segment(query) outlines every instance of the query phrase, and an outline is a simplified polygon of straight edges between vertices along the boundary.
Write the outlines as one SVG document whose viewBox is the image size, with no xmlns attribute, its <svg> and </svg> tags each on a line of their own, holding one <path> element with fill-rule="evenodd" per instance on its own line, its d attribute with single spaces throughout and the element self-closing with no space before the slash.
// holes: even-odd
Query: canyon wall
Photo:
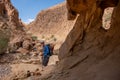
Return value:
<svg viewBox="0 0 120 80">
<path fill-rule="evenodd" d="M 0 32 L 1 32 L 0 36 L 1 34 L 0 39 L 0 43 L 1 47 L 0 52 L 1 50 L 0 54 L 1 53 L 5 52 L 6 48 L 7 46 L 8 48 L 8 44 L 13 45 L 15 43 L 20 41 L 20 38 L 23 37 L 21 36 L 25 34 L 23 29 L 23 25 L 19 18 L 19 14 L 17 10 L 18 9 L 14 9 L 16 8 L 12 5 L 10 0 L 0 0 Z"/>
<path fill-rule="evenodd" d="M 60 46 L 62 42 L 63 43 L 66 37 L 70 31 L 72 29 L 75 22 L 76 21 L 68 21 L 67 18 L 67 10 L 65 2 L 60 4 L 59 4 L 49 8 L 45 10 L 43 10 L 39 13 L 38 14 L 36 17 L 35 21 L 31 22 L 28 26 L 29 27 L 28 32 L 28 33 L 32 33 L 33 35 L 37 36 L 41 39 L 46 38 L 55 37 L 57 42 L 57 43 L 55 44 Z"/>
<path fill-rule="evenodd" d="M 103 1 L 97 0 L 90 0 L 86 1 L 80 0 L 67 0 L 68 14 L 68 19 L 70 20 L 74 20 L 74 18 L 78 15 L 79 15 L 73 28 L 71 31 L 68 35 L 65 41 L 62 45 L 60 49 L 59 57 L 60 61 L 58 64 L 58 75 L 56 72 L 56 78 L 55 76 L 50 80 L 54 79 L 55 80 L 118 80 L 120 79 L 119 74 L 120 76 L 120 68 L 119 70 L 120 64 L 120 32 L 119 34 L 120 26 L 120 20 L 119 16 L 120 12 L 120 4 L 119 0 L 106 0 L 108 1 L 102 0 Z M 102 27 L 102 19 L 105 7 L 106 8 L 108 7 L 115 7 L 115 8 L 112 15 L 112 20 L 111 24 L 110 29 L 106 30 Z"/>
</svg>

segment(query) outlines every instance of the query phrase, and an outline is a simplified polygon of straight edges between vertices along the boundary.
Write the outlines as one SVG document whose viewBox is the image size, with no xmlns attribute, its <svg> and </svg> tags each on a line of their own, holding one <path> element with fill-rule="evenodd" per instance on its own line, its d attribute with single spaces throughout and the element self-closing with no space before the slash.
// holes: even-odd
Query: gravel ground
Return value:
<svg viewBox="0 0 120 80">
<path fill-rule="evenodd" d="M 7 64 L 0 64 L 0 80 L 2 80 L 2 78 L 9 74 L 11 71 L 11 67 Z"/>
<path fill-rule="evenodd" d="M 5 55 L 0 55 L 0 80 L 6 80 L 4 79 L 3 78 L 11 73 L 11 66 L 10 68 L 11 61 L 12 63 L 15 59 L 14 54 L 3 54 Z"/>
<path fill-rule="evenodd" d="M 10 63 L 15 60 L 15 56 L 17 55 L 13 54 L 3 54 L 5 55 L 0 55 L 0 64 L 3 63 L 1 64 Z"/>
</svg>

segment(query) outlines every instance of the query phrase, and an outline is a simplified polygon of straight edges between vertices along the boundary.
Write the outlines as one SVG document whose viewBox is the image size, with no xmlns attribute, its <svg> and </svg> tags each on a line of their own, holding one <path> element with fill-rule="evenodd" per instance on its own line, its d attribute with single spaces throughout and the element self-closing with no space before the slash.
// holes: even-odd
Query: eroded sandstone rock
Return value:
<svg viewBox="0 0 120 80">
<path fill-rule="evenodd" d="M 110 0 L 104 1 L 106 0 L 101 0 L 102 2 L 98 3 L 100 4 L 99 6 L 96 2 L 100 0 L 84 0 L 67 0 L 67 4 L 69 5 L 68 12 L 70 10 L 79 15 L 73 29 L 71 31 L 67 37 L 66 40 L 60 49 L 59 58 L 60 60 L 58 69 L 62 68 L 61 69 L 63 75 L 64 74 L 67 70 L 69 74 L 64 75 L 58 77 L 57 80 L 66 80 L 104 80 L 102 79 L 109 80 L 119 80 L 119 74 L 120 68 L 119 70 L 120 64 L 119 65 L 120 59 L 120 55 L 119 57 L 120 49 L 120 36 L 119 32 L 120 28 L 120 20 L 119 16 L 120 12 L 120 2 L 117 1 L 119 0 Z M 107 32 L 106 30 L 102 28 L 102 16 L 104 11 L 104 8 L 109 7 L 111 7 L 112 6 L 117 7 L 115 8 L 112 16 L 112 20 L 110 29 Z M 85 54 L 87 57 L 84 58 Z"/>
<path fill-rule="evenodd" d="M 4 35 L 2 36 L 0 36 L 0 37 L 2 40 L 4 36 L 6 38 L 4 39 L 9 39 L 7 40 L 8 42 L 6 42 L 6 43 L 8 47 L 8 43 L 9 41 L 9 48 L 12 48 L 12 46 L 14 50 L 16 47 L 19 47 L 15 45 L 18 44 L 20 42 L 21 42 L 22 39 L 20 38 L 23 38 L 25 35 L 25 33 L 23 29 L 23 24 L 20 22 L 19 17 L 19 13 L 18 12 L 13 5 L 12 5 L 10 0 L 0 0 L 0 28 L 1 26 L 0 30 L 2 30 L 1 35 Z M 9 33 L 9 37 L 7 36 Z M 4 25 L 5 23 L 5 27 Z"/>
</svg>

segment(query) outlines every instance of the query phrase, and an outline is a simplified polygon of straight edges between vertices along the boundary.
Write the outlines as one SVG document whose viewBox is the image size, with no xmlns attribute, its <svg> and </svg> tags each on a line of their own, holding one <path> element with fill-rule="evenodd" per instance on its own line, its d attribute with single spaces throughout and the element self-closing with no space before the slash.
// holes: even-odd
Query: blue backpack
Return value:
<svg viewBox="0 0 120 80">
<path fill-rule="evenodd" d="M 52 56 L 52 53 L 50 44 L 45 45 L 48 47 L 49 51 L 48 55 L 51 56 Z"/>
</svg>

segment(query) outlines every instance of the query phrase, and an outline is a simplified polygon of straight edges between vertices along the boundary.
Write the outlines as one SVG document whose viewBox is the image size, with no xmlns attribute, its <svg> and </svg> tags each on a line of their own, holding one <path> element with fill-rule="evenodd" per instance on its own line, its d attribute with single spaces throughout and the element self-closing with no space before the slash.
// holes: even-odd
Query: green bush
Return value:
<svg viewBox="0 0 120 80">
<path fill-rule="evenodd" d="M 0 54 L 1 54 L 6 51 L 6 50 L 8 46 L 9 39 L 5 38 L 1 38 L 0 36 Z"/>
<path fill-rule="evenodd" d="M 31 36 L 32 40 L 37 40 L 37 36 L 32 36 L 32 38 Z"/>
<path fill-rule="evenodd" d="M 57 38 L 52 39 L 55 41 L 57 41 Z"/>
<path fill-rule="evenodd" d="M 5 34 L 1 34 L 1 31 L 0 34 L 0 54 L 4 53 L 6 50 L 8 46 L 9 39 Z"/>
<path fill-rule="evenodd" d="M 56 36 L 52 35 L 51 36 L 50 38 L 54 38 Z"/>
<path fill-rule="evenodd" d="M 10 37 L 10 30 L 6 28 L 9 26 L 3 25 L 4 26 L 0 27 L 0 54 L 4 53 L 5 51 L 6 53 L 6 49 L 7 50 Z"/>
</svg>

